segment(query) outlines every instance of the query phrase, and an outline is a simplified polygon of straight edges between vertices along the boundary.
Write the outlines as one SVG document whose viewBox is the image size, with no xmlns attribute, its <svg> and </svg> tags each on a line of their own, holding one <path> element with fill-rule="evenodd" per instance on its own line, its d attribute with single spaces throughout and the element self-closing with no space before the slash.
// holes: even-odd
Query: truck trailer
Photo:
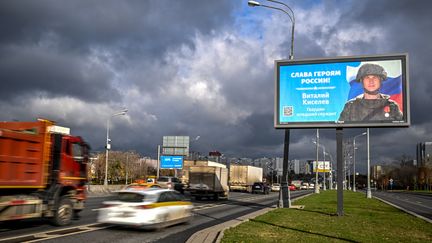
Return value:
<svg viewBox="0 0 432 243">
<path fill-rule="evenodd" d="M 230 177 L 229 179 L 230 181 L 230 190 L 233 191 L 239 191 L 252 192 L 252 185 L 256 182 L 262 182 L 263 178 L 263 169 L 259 167 L 257 167 L 246 165 L 237 165 L 231 164 L 229 173 Z"/>
<path fill-rule="evenodd" d="M 227 168 L 226 165 L 212 161 L 206 160 L 184 160 L 183 168 L 180 172 L 181 176 L 180 178 L 184 184 L 189 184 L 189 167 L 194 166 L 211 166 L 218 167 Z"/>
<path fill-rule="evenodd" d="M 229 190 L 228 185 L 228 172 L 227 168 L 216 166 L 190 166 L 189 169 L 189 182 L 187 190 L 190 192 L 191 196 L 195 197 L 195 199 L 199 200 L 204 197 L 210 197 L 216 200 L 223 198 L 227 199 Z"/>
<path fill-rule="evenodd" d="M 70 224 L 72 219 L 77 218 L 79 213 L 84 207 L 84 203 L 86 198 L 87 164 L 89 157 L 89 145 L 80 137 L 69 135 L 70 128 L 55 126 L 54 122 L 40 119 L 34 122 L 0 122 L 0 222 L 3 221 L 32 218 L 48 218 L 53 225 L 61 226 Z"/>
</svg>

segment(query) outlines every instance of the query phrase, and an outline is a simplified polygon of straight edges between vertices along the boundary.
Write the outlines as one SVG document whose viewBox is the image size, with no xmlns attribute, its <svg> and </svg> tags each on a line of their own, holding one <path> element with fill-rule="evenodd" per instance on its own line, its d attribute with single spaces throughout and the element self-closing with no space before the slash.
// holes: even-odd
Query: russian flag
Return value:
<svg viewBox="0 0 432 243">
<path fill-rule="evenodd" d="M 387 79 L 383 81 L 381 86 L 380 93 L 389 95 L 392 100 L 398 103 L 400 110 L 403 111 L 402 82 L 402 77 L 401 72 L 395 71 L 394 67 L 388 67 L 388 65 L 384 65 L 381 63 L 376 63 L 378 64 L 384 67 L 384 68 L 388 73 Z M 348 100 L 349 100 L 363 93 L 363 85 L 355 80 L 355 76 L 358 70 L 361 65 L 355 68 L 348 66 L 347 75 L 347 80 L 349 80 L 350 90 L 348 96 Z"/>
</svg>

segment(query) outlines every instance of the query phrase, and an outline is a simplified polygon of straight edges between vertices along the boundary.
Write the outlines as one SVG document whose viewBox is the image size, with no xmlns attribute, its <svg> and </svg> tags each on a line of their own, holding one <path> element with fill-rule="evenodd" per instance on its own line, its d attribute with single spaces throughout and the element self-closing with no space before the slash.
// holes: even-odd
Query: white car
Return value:
<svg viewBox="0 0 432 243">
<path fill-rule="evenodd" d="M 315 188 L 315 184 L 314 183 L 310 183 L 309 185 L 309 189 L 314 189 Z"/>
<path fill-rule="evenodd" d="M 305 190 L 309 189 L 309 183 L 305 182 L 303 182 L 300 187 L 300 190 Z"/>
<path fill-rule="evenodd" d="M 280 191 L 280 187 L 281 187 L 279 183 L 273 183 L 271 187 L 271 191 Z"/>
<path fill-rule="evenodd" d="M 191 219 L 193 206 L 191 202 L 186 200 L 183 195 L 176 191 L 168 189 L 155 189 L 151 188 L 146 190 L 136 190 L 132 191 L 128 190 L 117 191 L 117 199 L 110 201 L 104 201 L 102 207 L 98 211 L 98 222 L 119 225 L 123 225 L 149 229 L 156 229 L 175 224 L 186 222 Z"/>
</svg>

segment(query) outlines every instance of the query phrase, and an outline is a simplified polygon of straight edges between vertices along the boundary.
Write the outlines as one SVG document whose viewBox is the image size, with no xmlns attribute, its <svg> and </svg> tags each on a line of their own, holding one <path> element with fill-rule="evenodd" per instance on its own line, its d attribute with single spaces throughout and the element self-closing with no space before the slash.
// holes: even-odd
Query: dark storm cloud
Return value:
<svg viewBox="0 0 432 243">
<path fill-rule="evenodd" d="M 199 140 L 191 144 L 191 150 L 206 153 L 211 150 L 218 150 L 228 156 L 241 157 L 282 156 L 284 131 L 273 129 L 274 87 L 274 71 L 271 63 L 273 59 L 287 58 L 291 42 L 289 30 L 277 31 L 281 24 L 277 20 L 281 16 L 263 9 L 240 12 L 246 16 L 236 16 L 238 8 L 247 7 L 247 1 L 175 0 L 120 1 L 116 0 L 24 1 L 0 1 L 0 106 L 5 119 L 44 113 L 39 111 L 27 112 L 23 107 L 34 94 L 50 98 L 73 97 L 69 100 L 56 99 L 41 106 L 39 98 L 32 100 L 32 107 L 43 109 L 52 106 L 64 115 L 53 118 L 88 140 L 95 151 L 103 149 L 106 133 L 104 125 L 107 117 L 124 104 L 129 110 L 127 117 L 112 118 L 112 136 L 114 149 L 135 149 L 143 155 L 155 156 L 157 144 L 161 144 L 163 135 L 177 135 L 200 136 Z M 432 70 L 429 66 L 432 47 L 429 43 L 432 27 L 428 12 L 432 4 L 427 1 L 381 1 L 302 1 L 293 3 L 293 9 L 298 17 L 294 49 L 294 58 L 328 57 L 346 55 L 367 55 L 408 52 L 410 56 L 411 110 L 413 125 L 410 129 L 372 129 L 373 155 L 376 159 L 385 158 L 415 148 L 415 143 L 427 138 L 431 131 L 429 106 L 432 102 L 430 79 Z M 314 159 L 315 147 L 311 142 L 315 135 L 315 129 L 291 130 L 290 159 Z M 335 155 L 335 129 L 321 129 L 321 142 Z M 384 38 L 369 35 L 359 36 L 357 30 L 369 29 L 380 30 Z M 344 129 L 346 139 L 361 133 L 365 129 Z M 60 102 L 69 109 L 58 108 Z M 282 16 L 284 28 L 287 16 Z M 371 42 L 369 38 L 374 38 L 380 42 Z M 365 147 L 362 137 L 360 146 Z M 84 101 L 77 106 L 77 100 Z"/>
<path fill-rule="evenodd" d="M 424 105 L 432 103 L 432 87 L 430 84 L 430 78 L 432 75 L 432 70 L 429 64 L 431 59 L 429 53 L 432 53 L 432 47 L 429 40 L 432 36 L 432 22 L 430 19 L 429 12 L 432 7 L 432 1 L 411 1 L 404 0 L 400 1 L 355 1 L 352 7 L 356 11 L 351 11 L 347 13 L 344 19 L 345 25 L 362 23 L 366 26 L 377 26 L 381 27 L 385 35 L 385 43 L 376 43 L 381 46 L 384 44 L 385 49 L 379 51 L 387 53 L 409 53 L 409 64 L 411 103 L 411 112 L 413 124 L 429 123 L 432 119 L 432 113 L 424 111 L 428 108 Z M 369 48 L 363 46 L 362 51 L 367 54 L 382 54 L 380 53 L 371 53 Z M 364 38 L 368 38 L 367 34 Z"/>
<path fill-rule="evenodd" d="M 60 53 L 47 52 L 33 47 L 12 47 L 1 49 L 0 60 L 0 80 L 4 85 L 0 91 L 0 100 L 5 101 L 22 96 L 28 93 L 41 92 L 45 93 L 49 97 L 57 97 L 68 96 L 77 97 L 89 101 L 100 101 L 109 99 L 114 100 L 119 100 L 120 96 L 118 92 L 110 87 L 109 81 L 112 79 L 112 73 L 102 67 L 89 64 L 87 64 L 77 56 L 65 56 Z"/>
<path fill-rule="evenodd" d="M 0 79 L 9 85 L 0 91 L 3 100 L 35 90 L 43 91 L 48 96 L 67 95 L 95 102 L 119 100 L 120 96 L 116 88 L 112 87 L 115 78 L 112 69 L 121 70 L 136 65 L 132 62 L 147 60 L 158 60 L 166 50 L 181 43 L 192 45 L 190 38 L 195 32 L 208 33 L 222 27 L 230 21 L 229 11 L 223 11 L 233 6 L 231 1 L 189 1 L 185 2 L 152 0 L 146 1 L 59 1 L 0 1 L 0 49 L 2 53 L 0 57 Z M 90 64 L 88 59 L 95 56 L 107 65 L 98 65 Z M 103 59 L 107 52 L 110 60 Z M 213 14 L 217 12 L 226 14 Z"/>
<path fill-rule="evenodd" d="M 1 43 L 19 43 L 23 44 L 37 42 L 46 32 L 52 32 L 58 35 L 64 48 L 81 49 L 85 50 L 93 45 L 112 46 L 117 46 L 136 53 L 158 55 L 171 45 L 181 42 L 189 41 L 190 35 L 197 31 L 204 33 L 208 33 L 222 27 L 231 20 L 230 13 L 233 3 L 229 1 L 202 1 L 198 0 L 190 1 L 151 0 L 143 1 L 114 1 L 110 0 L 68 1 L 45 0 L 40 1 L 0 1 L 0 27 L 3 33 L 0 38 Z"/>
</svg>

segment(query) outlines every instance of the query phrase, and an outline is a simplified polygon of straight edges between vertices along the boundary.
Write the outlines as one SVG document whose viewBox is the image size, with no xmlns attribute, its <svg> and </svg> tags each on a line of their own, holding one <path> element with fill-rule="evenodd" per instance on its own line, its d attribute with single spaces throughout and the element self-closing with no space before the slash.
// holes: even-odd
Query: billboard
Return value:
<svg viewBox="0 0 432 243">
<path fill-rule="evenodd" d="M 163 169 L 182 169 L 183 167 L 183 156 L 160 156 L 160 168 Z"/>
<path fill-rule="evenodd" d="M 360 127 L 406 127 L 410 125 L 409 103 L 408 70 L 408 54 L 394 54 L 392 55 L 337 57 L 339 58 L 322 59 L 282 60 L 275 62 L 275 107 L 274 122 L 275 128 L 327 128 Z"/>
<path fill-rule="evenodd" d="M 318 161 L 318 170 L 319 174 L 321 172 L 326 172 L 326 173 L 331 171 L 331 165 L 330 161 Z M 313 161 L 312 164 L 312 170 L 314 174 L 316 171 L 316 161 Z"/>
<path fill-rule="evenodd" d="M 167 155 L 179 155 L 188 156 L 189 154 L 189 136 L 163 136 L 162 154 Z"/>
</svg>

